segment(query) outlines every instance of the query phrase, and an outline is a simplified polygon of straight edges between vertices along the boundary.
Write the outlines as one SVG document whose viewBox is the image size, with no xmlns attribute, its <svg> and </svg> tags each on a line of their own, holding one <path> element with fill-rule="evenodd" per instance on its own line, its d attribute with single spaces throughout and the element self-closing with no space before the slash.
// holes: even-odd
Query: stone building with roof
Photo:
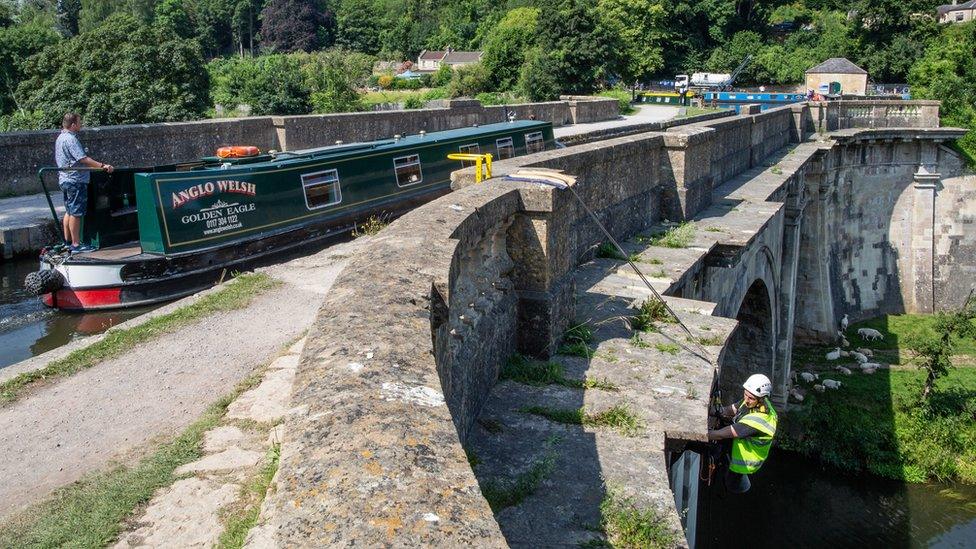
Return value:
<svg viewBox="0 0 976 549">
<path fill-rule="evenodd" d="M 806 88 L 818 91 L 821 85 L 828 85 L 832 82 L 840 83 L 841 93 L 853 95 L 866 95 L 868 73 L 846 58 L 831 58 L 807 70 L 805 74 L 806 78 Z"/>
<path fill-rule="evenodd" d="M 951 4 L 941 5 L 937 7 L 937 18 L 940 23 L 963 23 L 976 20 L 976 0 L 960 3 L 955 0 Z"/>
<path fill-rule="evenodd" d="M 483 56 L 483 52 L 479 51 L 454 51 L 449 47 L 445 50 L 423 50 L 418 57 L 417 65 L 415 69 L 420 72 L 432 72 L 436 71 L 443 65 L 451 66 L 452 69 L 461 66 L 473 64 L 479 62 Z"/>
</svg>

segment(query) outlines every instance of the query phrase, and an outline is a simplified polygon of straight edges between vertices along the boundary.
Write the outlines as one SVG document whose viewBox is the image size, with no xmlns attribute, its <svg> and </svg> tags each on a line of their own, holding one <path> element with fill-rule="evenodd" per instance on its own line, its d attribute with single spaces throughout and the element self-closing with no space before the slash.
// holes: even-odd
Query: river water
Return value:
<svg viewBox="0 0 976 549">
<path fill-rule="evenodd" d="M 22 287 L 25 275 L 39 267 L 36 261 L 19 259 L 0 261 L 0 369 L 58 347 L 80 337 L 100 333 L 112 326 L 146 312 L 153 307 L 92 313 L 71 313 L 49 309 L 42 304 L 39 298 L 27 294 Z"/>
<path fill-rule="evenodd" d="M 849 475 L 798 455 L 774 449 L 760 472 L 753 476 L 751 492 L 740 495 L 727 494 L 717 482 L 703 495 L 697 546 L 728 549 L 733 547 L 828 548 L 852 547 L 866 548 L 976 548 L 976 486 L 934 484 L 907 484 L 866 475 Z"/>
</svg>

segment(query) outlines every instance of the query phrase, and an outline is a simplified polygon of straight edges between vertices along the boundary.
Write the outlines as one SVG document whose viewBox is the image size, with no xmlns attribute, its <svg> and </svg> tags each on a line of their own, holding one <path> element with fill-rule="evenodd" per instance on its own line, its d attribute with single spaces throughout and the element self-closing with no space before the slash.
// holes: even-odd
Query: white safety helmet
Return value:
<svg viewBox="0 0 976 549">
<path fill-rule="evenodd" d="M 753 395 L 759 398 L 767 397 L 771 392 L 771 382 L 768 377 L 762 374 L 752 374 L 743 384 L 743 388 L 750 392 Z"/>
</svg>

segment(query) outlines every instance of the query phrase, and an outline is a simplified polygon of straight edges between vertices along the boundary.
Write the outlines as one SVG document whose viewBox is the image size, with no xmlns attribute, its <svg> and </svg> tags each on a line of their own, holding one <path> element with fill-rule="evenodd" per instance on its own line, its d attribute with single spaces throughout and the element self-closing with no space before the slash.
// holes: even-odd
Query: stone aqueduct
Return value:
<svg viewBox="0 0 976 549">
<path fill-rule="evenodd" d="M 397 220 L 354 256 L 336 282 L 311 331 L 298 374 L 275 491 L 262 513 L 260 536 L 278 545 L 451 546 L 507 546 L 507 540 L 485 501 L 462 447 L 498 376 L 499 366 L 514 352 L 546 357 L 576 314 L 576 269 L 590 259 L 603 238 L 567 191 L 499 178 L 473 185 L 471 172 L 456 172 L 454 192 Z M 739 322 L 720 350 L 718 380 L 729 396 L 746 373 L 763 368 L 774 380 L 776 401 L 785 401 L 793 340 L 833 342 L 838 321 L 846 313 L 852 321 L 882 313 L 941 310 L 958 304 L 969 288 L 976 249 L 974 180 L 948 145 L 964 131 L 938 127 L 937 106 L 922 102 L 844 102 L 797 105 L 570 147 L 495 163 L 496 177 L 524 167 L 557 169 L 576 176 L 575 189 L 620 240 L 661 228 L 664 221 L 693 220 L 701 236 L 690 248 L 665 251 L 666 294 L 674 305 Z M 672 439 L 695 439 L 705 432 L 705 397 L 679 426 L 664 425 L 648 444 L 665 448 Z M 692 367 L 685 382 L 709 392 L 713 375 Z M 669 510 L 673 527 L 679 528 L 673 500 L 646 493 L 647 503 Z M 662 449 L 664 471 L 676 456 Z"/>
</svg>

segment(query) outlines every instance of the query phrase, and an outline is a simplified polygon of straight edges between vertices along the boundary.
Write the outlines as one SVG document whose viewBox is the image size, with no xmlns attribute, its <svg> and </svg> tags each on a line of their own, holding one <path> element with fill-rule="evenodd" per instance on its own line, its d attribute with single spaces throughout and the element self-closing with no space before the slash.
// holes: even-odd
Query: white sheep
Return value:
<svg viewBox="0 0 976 549">
<path fill-rule="evenodd" d="M 859 364 L 859 366 L 862 370 L 871 368 L 876 369 L 880 368 L 882 366 L 878 363 L 870 362 L 866 362 Z"/>
<path fill-rule="evenodd" d="M 876 368 L 864 368 L 863 370 L 862 368 L 862 373 L 868 375 L 873 374 L 876 372 Z"/>
<path fill-rule="evenodd" d="M 839 347 L 832 351 L 828 352 L 826 355 L 826 359 L 829 360 L 836 360 L 841 356 L 841 352 Z"/>
<path fill-rule="evenodd" d="M 813 386 L 813 389 L 817 391 L 822 393 L 825 391 L 825 387 L 822 385 L 818 384 Z"/>
<path fill-rule="evenodd" d="M 804 400 L 805 396 L 803 392 L 797 388 L 790 389 L 790 397 L 791 397 L 798 402 L 802 402 Z"/>
<path fill-rule="evenodd" d="M 825 388 L 835 390 L 840 388 L 842 384 L 840 381 L 829 379 L 825 379 L 822 383 Z"/>
<path fill-rule="evenodd" d="M 841 350 L 840 353 L 840 357 L 844 357 L 845 358 L 850 357 L 850 352 L 846 350 Z"/>
<path fill-rule="evenodd" d="M 848 315 L 846 313 L 841 320 L 840 325 L 841 325 L 841 329 L 845 331 L 848 329 L 849 323 Z"/>
<path fill-rule="evenodd" d="M 857 348 L 856 351 L 861 353 L 868 357 L 869 358 L 873 358 L 873 352 L 871 349 L 865 348 Z"/>
<path fill-rule="evenodd" d="M 868 361 L 867 357 L 863 354 L 855 351 L 851 353 L 851 356 L 859 363 L 863 363 L 861 364 L 868 362 Z"/>
<path fill-rule="evenodd" d="M 818 375 L 813 373 L 805 372 L 800 373 L 800 377 L 805 383 L 810 383 L 818 379 Z"/>
<path fill-rule="evenodd" d="M 846 348 L 851 346 L 848 340 L 844 337 L 842 337 L 841 341 L 842 347 Z"/>
<path fill-rule="evenodd" d="M 878 331 L 874 329 L 868 328 L 859 328 L 857 331 L 858 335 L 862 337 L 863 339 L 871 341 L 884 339 L 883 335 Z"/>
<path fill-rule="evenodd" d="M 837 366 L 836 365 L 835 370 L 843 374 L 844 375 L 852 375 L 852 374 L 851 370 L 845 367 L 841 366 Z"/>
</svg>

